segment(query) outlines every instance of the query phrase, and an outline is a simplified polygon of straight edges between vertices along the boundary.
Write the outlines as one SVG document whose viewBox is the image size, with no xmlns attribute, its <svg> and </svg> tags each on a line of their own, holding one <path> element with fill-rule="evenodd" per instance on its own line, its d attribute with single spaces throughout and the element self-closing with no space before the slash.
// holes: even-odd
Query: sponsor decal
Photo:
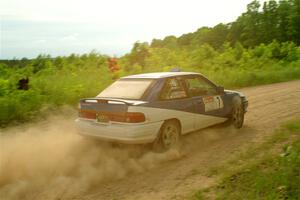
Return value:
<svg viewBox="0 0 300 200">
<path fill-rule="evenodd" d="M 224 106 L 223 102 L 220 96 L 206 96 L 208 97 L 203 97 L 204 106 L 205 108 L 205 112 L 211 111 L 223 108 Z"/>
</svg>

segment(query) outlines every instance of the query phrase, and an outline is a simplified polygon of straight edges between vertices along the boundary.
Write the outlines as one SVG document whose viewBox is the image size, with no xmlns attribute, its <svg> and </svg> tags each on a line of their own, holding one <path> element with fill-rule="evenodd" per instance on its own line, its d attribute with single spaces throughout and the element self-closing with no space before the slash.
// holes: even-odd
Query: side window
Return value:
<svg viewBox="0 0 300 200">
<path fill-rule="evenodd" d="M 161 93 L 160 98 L 163 100 L 172 99 L 176 99 L 183 98 L 187 97 L 186 91 L 184 89 L 182 81 L 175 78 L 169 78 L 171 79 L 167 79 Z"/>
<path fill-rule="evenodd" d="M 186 84 L 188 92 L 190 96 L 201 96 L 212 95 L 216 95 L 217 93 L 215 86 L 210 83 L 204 79 L 203 79 L 200 77 L 189 77 L 191 78 L 186 78 Z"/>
</svg>

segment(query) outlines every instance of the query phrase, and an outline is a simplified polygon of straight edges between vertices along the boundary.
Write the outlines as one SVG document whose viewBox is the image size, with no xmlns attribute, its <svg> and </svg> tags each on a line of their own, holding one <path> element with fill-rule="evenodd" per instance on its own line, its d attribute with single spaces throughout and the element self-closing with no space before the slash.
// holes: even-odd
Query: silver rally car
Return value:
<svg viewBox="0 0 300 200">
<path fill-rule="evenodd" d="M 159 146 L 164 149 L 168 149 L 177 146 L 180 136 L 190 132 L 223 122 L 230 121 L 234 127 L 241 128 L 244 121 L 244 115 L 248 106 L 248 102 L 245 96 L 239 92 L 226 90 L 222 87 L 216 85 L 201 74 L 190 72 L 162 72 L 158 73 L 150 73 L 127 76 L 116 81 L 94 98 L 81 99 L 79 105 L 79 115 L 76 122 L 80 134 L 100 138 L 98 139 L 134 144 L 152 143 Z"/>
</svg>

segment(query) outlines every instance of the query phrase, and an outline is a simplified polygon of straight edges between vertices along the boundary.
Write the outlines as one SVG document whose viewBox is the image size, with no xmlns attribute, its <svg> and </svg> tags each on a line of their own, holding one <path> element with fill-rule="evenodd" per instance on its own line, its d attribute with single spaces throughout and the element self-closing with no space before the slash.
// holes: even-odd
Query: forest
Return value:
<svg viewBox="0 0 300 200">
<path fill-rule="evenodd" d="M 79 55 L 73 54 L 68 56 L 52 57 L 48 55 L 40 55 L 33 59 L 26 58 L 9 60 L 0 60 L 0 126 L 6 126 L 39 118 L 49 111 L 58 110 L 61 106 L 68 105 L 76 108 L 79 98 L 96 96 L 103 89 L 115 80 L 115 78 L 130 74 L 149 72 L 168 71 L 174 68 L 179 68 L 183 71 L 191 71 L 200 72 L 216 83 L 229 89 L 264 84 L 300 79 L 300 0 L 282 0 L 278 1 L 272 0 L 261 3 L 256 0 L 247 5 L 247 11 L 243 13 L 233 22 L 225 24 L 221 23 L 213 27 L 202 27 L 194 32 L 184 34 L 178 37 L 174 36 L 167 36 L 163 39 L 154 39 L 150 42 L 135 42 L 130 52 L 116 59 L 121 70 L 111 72 L 109 68 L 109 56 L 101 54 L 94 50 L 87 54 Z M 19 83 L 20 79 L 29 80 L 28 89 L 20 89 Z"/>
</svg>

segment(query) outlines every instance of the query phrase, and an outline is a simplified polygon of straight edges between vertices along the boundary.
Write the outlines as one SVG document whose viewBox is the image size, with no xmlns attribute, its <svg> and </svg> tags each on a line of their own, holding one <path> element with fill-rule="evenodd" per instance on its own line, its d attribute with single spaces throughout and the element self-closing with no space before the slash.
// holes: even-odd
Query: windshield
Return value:
<svg viewBox="0 0 300 200">
<path fill-rule="evenodd" d="M 153 79 L 120 79 L 112 84 L 100 93 L 97 97 L 117 98 L 128 99 L 137 99 L 135 100 L 141 99 L 146 90 L 150 85 L 153 81 Z"/>
</svg>

